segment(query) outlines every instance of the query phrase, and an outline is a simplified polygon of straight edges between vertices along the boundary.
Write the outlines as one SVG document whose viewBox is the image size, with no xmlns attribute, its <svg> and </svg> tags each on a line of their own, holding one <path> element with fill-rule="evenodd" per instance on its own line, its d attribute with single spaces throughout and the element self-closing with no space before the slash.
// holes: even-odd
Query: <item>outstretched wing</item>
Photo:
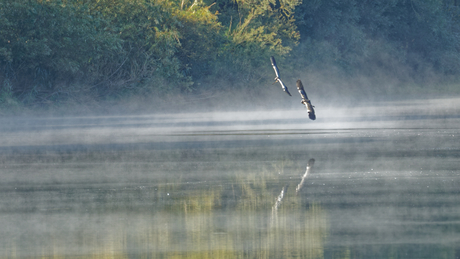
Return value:
<svg viewBox="0 0 460 259">
<path fill-rule="evenodd" d="M 283 90 L 285 92 L 290 96 L 292 96 L 289 92 L 287 88 L 283 82 L 281 81 L 280 76 L 279 70 L 276 64 L 275 58 L 272 56 L 270 57 L 271 63 L 272 65 L 276 75 L 275 81 L 276 81 L 280 83 Z"/>
<path fill-rule="evenodd" d="M 279 70 L 276 64 L 275 58 L 272 56 L 270 57 L 271 63 L 275 72 L 277 78 L 280 78 L 280 75 Z"/>
<path fill-rule="evenodd" d="M 277 81 L 281 84 L 281 88 L 282 87 L 284 92 L 285 92 L 290 96 L 292 96 L 289 92 L 287 88 L 281 80 L 281 79 L 278 78 Z"/>
<path fill-rule="evenodd" d="M 305 91 L 302 83 L 301 80 L 297 80 L 297 81 L 296 85 L 300 95 L 301 95 L 302 99 L 301 103 L 305 105 L 307 109 L 308 115 L 311 120 L 315 120 L 316 118 L 314 107 L 311 103 L 311 101 L 309 100 Z"/>
</svg>

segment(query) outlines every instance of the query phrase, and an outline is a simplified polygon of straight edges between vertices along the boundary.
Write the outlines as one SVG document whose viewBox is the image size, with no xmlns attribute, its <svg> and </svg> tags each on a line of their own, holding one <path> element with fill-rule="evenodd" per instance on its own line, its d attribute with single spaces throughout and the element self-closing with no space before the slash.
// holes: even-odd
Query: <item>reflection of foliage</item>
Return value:
<svg viewBox="0 0 460 259">
<path fill-rule="evenodd" d="M 171 253 L 172 258 L 231 258 L 245 256 L 260 258 L 285 258 L 296 257 L 323 258 L 324 239 L 327 234 L 327 223 L 325 213 L 319 204 L 311 204 L 308 210 L 303 209 L 301 198 L 295 194 L 294 188 L 287 192 L 279 211 L 273 216 L 271 209 L 282 182 L 278 170 L 288 163 L 285 160 L 252 172 L 236 172 L 236 183 L 226 187 L 208 187 L 204 189 L 191 191 L 191 195 L 183 201 L 184 222 L 179 226 L 185 233 L 183 242 L 186 248 L 184 253 Z M 234 205 L 224 204 L 223 199 L 231 199 L 231 197 L 225 197 L 225 193 L 230 194 L 236 200 Z M 176 204 L 178 210 L 181 205 Z M 203 252 L 192 252 L 196 250 Z"/>
<path fill-rule="evenodd" d="M 319 204 L 311 204 L 306 212 L 304 213 L 298 208 L 283 209 L 274 215 L 273 221 L 269 233 L 269 237 L 267 240 L 267 249 L 269 250 L 273 247 L 279 247 L 281 242 L 281 247 L 288 248 L 294 248 L 278 251 L 273 251 L 274 255 L 273 258 L 289 258 L 293 257 L 308 258 L 324 258 L 324 246 L 325 238 L 327 237 L 328 229 L 326 213 Z"/>
<path fill-rule="evenodd" d="M 266 180 L 268 175 L 264 173 L 259 174 L 240 175 L 238 178 L 240 182 L 241 194 L 241 198 L 238 204 L 239 209 L 243 211 L 250 210 L 257 211 L 255 210 L 266 209 L 270 207 L 272 202 L 272 194 L 268 191 L 267 186 Z"/>
<path fill-rule="evenodd" d="M 73 195 L 89 197 L 95 199 L 83 207 L 93 212 L 98 230 L 93 230 L 85 219 L 79 227 L 78 238 L 79 242 L 86 245 L 85 257 L 97 257 L 128 258 L 134 253 L 150 258 L 237 258 L 241 257 L 260 258 L 279 258 L 315 256 L 309 258 L 321 258 L 324 240 L 327 234 L 327 218 L 324 211 L 319 204 L 311 204 L 306 210 L 293 188 L 288 192 L 274 219 L 271 213 L 271 208 L 281 187 L 287 183 L 274 168 L 279 166 L 266 164 L 251 171 L 238 171 L 230 177 L 230 181 L 223 181 L 216 185 L 211 182 L 191 182 L 187 175 L 188 164 L 175 166 L 166 163 L 161 168 L 154 171 L 162 183 L 146 186 L 104 190 L 99 189 L 91 194 L 86 190 L 81 193 L 68 193 Z M 37 244 L 43 252 L 44 257 L 50 254 L 56 257 L 72 251 L 65 239 L 50 236 Z M 143 165 L 127 165 L 120 169 L 123 172 L 142 169 Z M 182 177 L 167 177 L 170 170 L 185 170 Z M 13 247 L 20 250 L 24 244 L 14 241 L 6 251 Z M 99 223 L 100 217 L 107 215 L 109 222 Z"/>
<path fill-rule="evenodd" d="M 215 206 L 218 201 L 216 193 L 213 191 L 206 191 L 202 191 L 196 192 L 196 194 L 193 192 L 187 195 L 187 199 L 183 201 L 184 207 L 184 212 L 186 215 L 190 213 L 193 214 L 197 214 L 206 213 L 210 212 L 215 209 Z"/>
<path fill-rule="evenodd" d="M 26 193 L 13 191 L 7 195 L 18 195 L 17 204 L 1 204 L 2 211 L 21 203 L 33 213 L 17 213 L 27 218 L 32 214 L 38 217 L 58 219 L 71 224 L 42 232 L 44 228 L 55 226 L 55 222 L 37 224 L 41 238 L 32 242 L 24 238 L 23 232 L 11 233 L 8 241 L 0 244 L 0 256 L 6 258 L 23 258 L 31 254 L 44 258 L 56 258 L 67 255 L 78 249 L 76 258 L 131 258 L 135 257 L 156 258 L 362 258 L 372 258 L 372 253 L 379 253 L 379 258 L 402 257 L 415 249 L 421 255 L 428 254 L 435 258 L 444 255 L 449 258 L 453 257 L 455 250 L 437 245 L 428 246 L 424 244 L 396 246 L 389 244 L 347 246 L 335 239 L 328 248 L 326 241 L 329 236 L 329 219 L 328 212 L 323 205 L 315 200 L 319 191 L 327 203 L 332 189 L 305 187 L 297 194 L 295 188 L 301 180 L 306 160 L 299 166 L 288 166 L 296 163 L 287 159 L 274 162 L 272 158 L 262 163 L 249 162 L 241 168 L 234 167 L 235 163 L 199 161 L 191 157 L 189 161 L 152 163 L 101 163 L 89 165 L 85 163 L 61 163 L 50 168 L 45 165 L 36 166 L 24 165 L 24 161 L 44 164 L 42 157 L 21 156 L 22 163 L 4 163 L 7 173 L 13 167 L 22 174 L 44 175 L 58 175 L 67 170 L 77 170 L 78 174 L 90 171 L 107 171 L 104 181 L 96 183 L 92 174 L 90 184 L 66 184 L 60 189 L 59 177 L 53 187 L 35 184 Z M 429 186 L 433 195 L 445 191 L 446 183 L 440 181 Z M 143 173 L 136 174 L 133 186 L 126 186 L 124 177 L 135 171 Z M 286 187 L 286 192 L 279 206 L 273 212 L 272 207 L 281 190 Z M 454 221 L 441 229 L 447 234 L 457 227 Z M 413 218 L 422 223 L 431 218 L 417 213 Z M 143 180 L 144 174 L 155 174 L 154 180 L 149 182 Z M 53 155 L 53 163 L 69 157 Z M 107 156 L 96 157 L 93 153 L 91 161 L 99 159 L 107 161 Z M 334 232 L 334 238 L 341 238 L 347 234 Z M 450 190 L 455 190 L 457 181 L 448 184 Z M 426 201 L 423 197 L 416 206 L 426 206 Z M 142 155 L 138 153 L 128 159 L 137 160 Z M 59 195 L 50 195 L 49 188 Z M 109 178 L 118 178 L 114 184 Z M 343 188 L 352 189 L 347 183 Z M 334 221 L 346 222 L 347 218 Z M 353 195 L 353 205 L 357 198 Z M 400 209 L 405 209 L 405 201 Z M 337 181 L 343 181 L 342 175 Z M 130 156 L 125 154 L 124 159 Z"/>
</svg>

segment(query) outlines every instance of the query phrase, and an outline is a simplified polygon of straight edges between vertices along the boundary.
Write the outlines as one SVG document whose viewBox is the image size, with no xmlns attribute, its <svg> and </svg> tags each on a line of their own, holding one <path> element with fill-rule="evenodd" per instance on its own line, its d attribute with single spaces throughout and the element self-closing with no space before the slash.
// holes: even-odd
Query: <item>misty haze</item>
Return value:
<svg viewBox="0 0 460 259">
<path fill-rule="evenodd" d="M 129 116 L 58 117 L 2 119 L 0 148 L 1 152 L 0 253 L 3 258 L 87 258 L 92 257 L 133 258 L 455 258 L 459 256 L 459 223 L 458 186 L 460 181 L 459 158 L 460 99 L 445 99 L 381 102 L 377 105 L 363 104 L 358 107 L 327 106 L 318 99 L 316 103 L 316 121 L 309 120 L 306 108 L 299 103 L 298 108 L 266 111 L 215 112 L 160 114 Z"/>
<path fill-rule="evenodd" d="M 0 258 L 347 258 L 460 258 L 460 147 L 460 0 L 388 0 L 304 0 L 96 0 L 0 0 Z"/>
</svg>

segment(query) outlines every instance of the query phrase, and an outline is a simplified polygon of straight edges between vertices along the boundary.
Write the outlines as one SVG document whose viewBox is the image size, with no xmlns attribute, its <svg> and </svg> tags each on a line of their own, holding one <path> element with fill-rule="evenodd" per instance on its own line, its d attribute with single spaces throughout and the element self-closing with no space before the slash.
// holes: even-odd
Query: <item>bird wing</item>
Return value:
<svg viewBox="0 0 460 259">
<path fill-rule="evenodd" d="M 284 92 L 285 92 L 290 96 L 292 96 L 289 92 L 287 88 L 281 80 L 281 79 L 278 78 L 277 81 L 281 84 L 281 88 L 282 87 Z"/>
<path fill-rule="evenodd" d="M 276 75 L 275 81 L 276 81 L 280 83 L 283 90 L 285 92 L 290 96 L 292 96 L 289 92 L 287 88 L 283 82 L 281 81 L 280 76 L 279 70 L 276 64 L 275 58 L 272 56 L 270 57 L 271 63 L 272 65 Z"/>
<path fill-rule="evenodd" d="M 305 91 L 302 83 L 301 80 L 297 80 L 296 85 L 299 92 L 302 98 L 302 100 L 308 100 L 308 99 L 307 95 Z"/>
<path fill-rule="evenodd" d="M 271 63 L 275 72 L 277 78 L 281 77 L 280 76 L 279 70 L 276 64 L 275 58 L 272 56 L 270 57 Z"/>
</svg>

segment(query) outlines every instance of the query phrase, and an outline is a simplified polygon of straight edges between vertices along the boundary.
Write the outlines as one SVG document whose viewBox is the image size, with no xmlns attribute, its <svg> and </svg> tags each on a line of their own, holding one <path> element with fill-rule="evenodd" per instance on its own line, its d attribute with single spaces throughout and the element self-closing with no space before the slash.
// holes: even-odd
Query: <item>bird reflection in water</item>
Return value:
<svg viewBox="0 0 460 259">
<path fill-rule="evenodd" d="M 303 175 L 301 179 L 301 182 L 297 185 L 296 190 L 296 194 L 303 188 L 305 181 L 307 178 L 312 172 L 315 161 L 315 159 L 310 159 L 307 164 L 305 173 Z M 280 193 L 276 199 L 275 203 L 272 207 L 272 217 L 276 217 L 276 214 L 287 192 L 288 186 L 289 188 L 289 183 L 282 188 Z"/>
<path fill-rule="evenodd" d="M 275 202 L 275 203 L 272 208 L 272 212 L 276 212 L 281 204 L 283 200 L 284 196 L 287 191 L 289 184 L 288 184 L 284 186 L 281 191 Z"/>
<path fill-rule="evenodd" d="M 301 182 L 297 185 L 296 189 L 296 193 L 297 193 L 301 190 L 304 185 L 306 179 L 312 172 L 313 167 L 315 162 L 315 159 L 310 159 L 307 164 L 306 169 L 306 171 L 302 177 Z"/>
</svg>

